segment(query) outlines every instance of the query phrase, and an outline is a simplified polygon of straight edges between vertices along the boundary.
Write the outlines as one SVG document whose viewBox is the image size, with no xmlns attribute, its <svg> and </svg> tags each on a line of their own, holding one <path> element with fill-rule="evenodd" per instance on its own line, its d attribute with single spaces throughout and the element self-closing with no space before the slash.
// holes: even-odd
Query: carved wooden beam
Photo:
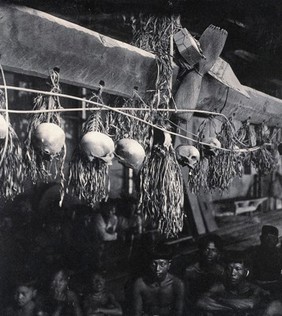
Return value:
<svg viewBox="0 0 282 316">
<path fill-rule="evenodd" d="M 130 97 L 135 86 L 141 95 L 148 89 L 154 88 L 157 71 L 156 60 L 154 55 L 130 45 L 113 39 L 64 20 L 55 17 L 40 11 L 24 7 L 0 4 L 0 45 L 1 63 L 6 70 L 45 78 L 49 75 L 48 71 L 56 66 L 60 68 L 61 81 L 74 85 L 94 89 L 98 88 L 101 80 L 105 81 L 105 91 L 111 93 Z M 228 116 L 234 115 L 236 120 L 244 120 L 250 117 L 252 123 L 260 123 L 264 121 L 270 126 L 282 126 L 282 100 L 278 99 L 246 86 L 242 86 L 234 74 L 229 64 L 218 58 L 213 68 L 204 77 L 197 104 L 197 109 L 220 111 Z M 178 68 L 174 64 L 174 74 L 177 74 Z"/>
<path fill-rule="evenodd" d="M 149 89 L 153 88 L 157 72 L 156 60 L 154 55 L 130 45 L 100 34 L 80 26 L 31 8 L 1 4 L 0 9 L 0 45 L 1 63 L 6 70 L 45 78 L 49 75 L 48 71 L 56 66 L 60 68 L 61 81 L 67 83 L 92 89 L 98 88 L 101 80 L 105 81 L 105 91 L 110 93 L 127 96 L 131 96 L 134 88 L 137 87 L 140 94 Z"/>
<path fill-rule="evenodd" d="M 259 91 L 243 85 L 244 90 L 248 96 L 246 96 L 234 89 L 230 88 L 219 81 L 210 76 L 205 76 L 202 84 L 197 106 L 197 110 L 205 110 L 216 111 L 226 115 L 228 118 L 233 117 L 234 120 L 244 121 L 249 118 L 251 123 L 256 124 L 264 122 L 269 126 L 273 126 L 282 127 L 282 100 L 271 96 Z"/>
</svg>

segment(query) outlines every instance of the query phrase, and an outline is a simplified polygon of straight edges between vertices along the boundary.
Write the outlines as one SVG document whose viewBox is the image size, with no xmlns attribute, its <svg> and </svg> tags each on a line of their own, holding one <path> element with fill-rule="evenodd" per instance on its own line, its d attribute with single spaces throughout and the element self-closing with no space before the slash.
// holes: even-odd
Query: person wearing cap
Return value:
<svg viewBox="0 0 282 316">
<path fill-rule="evenodd" d="M 150 256 L 148 273 L 143 276 L 138 278 L 134 283 L 133 288 L 133 303 L 132 307 L 133 311 L 130 315 L 135 316 L 182 316 L 183 311 L 184 289 L 183 281 L 169 273 L 169 269 L 171 264 L 171 255 L 169 251 L 165 251 L 165 247 L 162 252 L 158 250 L 151 253 Z"/>
<path fill-rule="evenodd" d="M 207 291 L 210 287 L 216 283 L 222 281 L 224 274 L 224 266 L 221 257 L 223 249 L 223 243 L 221 238 L 218 235 L 212 234 L 204 237 L 200 239 L 198 244 L 199 252 L 199 260 L 195 264 L 188 266 L 185 270 L 184 278 L 185 284 L 185 313 L 188 315 L 197 315 L 197 309 L 195 305 L 200 296 Z"/>
<path fill-rule="evenodd" d="M 278 247 L 278 229 L 271 225 L 263 225 L 260 238 L 260 245 L 254 247 L 248 250 L 248 254 L 250 262 L 251 272 L 250 278 L 263 288 L 270 291 L 275 297 L 276 295 L 280 296 L 281 278 L 282 262 L 282 258 L 281 253 Z"/>
<path fill-rule="evenodd" d="M 269 299 L 269 293 L 256 285 L 248 282 L 247 278 L 249 274 L 249 270 L 247 266 L 245 258 L 239 253 L 232 253 L 227 259 L 225 273 L 225 277 L 223 281 L 216 284 L 200 297 L 197 302 L 197 307 L 202 313 L 197 315 L 209 315 L 217 316 L 221 315 L 228 316 L 233 316 L 237 315 L 244 316 L 259 315 L 265 308 Z"/>
</svg>

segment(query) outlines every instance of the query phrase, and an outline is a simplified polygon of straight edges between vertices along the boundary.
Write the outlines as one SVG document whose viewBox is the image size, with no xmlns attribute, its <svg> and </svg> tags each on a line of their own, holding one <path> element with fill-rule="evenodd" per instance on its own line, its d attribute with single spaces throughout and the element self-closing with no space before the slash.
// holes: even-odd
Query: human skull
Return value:
<svg viewBox="0 0 282 316">
<path fill-rule="evenodd" d="M 130 168 L 138 170 L 141 166 L 145 157 L 145 152 L 143 148 L 136 140 L 127 138 L 126 138 L 119 140 L 116 145 L 115 154 L 118 159 L 120 163 Z"/>
<path fill-rule="evenodd" d="M 208 137 L 204 142 L 209 145 L 205 145 L 204 147 L 205 149 L 205 153 L 209 155 L 217 155 L 217 149 L 220 148 L 221 148 L 221 144 L 219 140 L 215 137 Z"/>
<path fill-rule="evenodd" d="M 92 132 L 87 132 L 82 138 L 80 144 L 82 150 L 83 150 L 87 157 L 89 161 L 93 161 L 94 158 L 98 158 L 101 159 L 108 164 L 111 164 L 111 162 L 114 156 L 114 150 L 115 148 L 113 140 L 110 137 L 103 133 L 94 131 L 90 131 Z"/>
<path fill-rule="evenodd" d="M 0 114 L 0 139 L 4 139 L 6 137 L 7 131 L 7 123 L 4 117 L 2 117 L 4 116 Z"/>
<path fill-rule="evenodd" d="M 51 156 L 58 154 L 62 149 L 65 143 L 65 134 L 63 130 L 57 125 L 53 123 L 49 123 L 45 122 L 38 125 L 33 134 L 33 142 L 34 146 L 38 149 L 44 154 Z"/>
<path fill-rule="evenodd" d="M 180 164 L 180 165 L 185 166 L 187 165 L 189 168 L 194 169 L 200 159 L 200 153 L 197 148 L 191 145 L 179 145 L 176 149 L 176 155 L 177 159 Z"/>
</svg>

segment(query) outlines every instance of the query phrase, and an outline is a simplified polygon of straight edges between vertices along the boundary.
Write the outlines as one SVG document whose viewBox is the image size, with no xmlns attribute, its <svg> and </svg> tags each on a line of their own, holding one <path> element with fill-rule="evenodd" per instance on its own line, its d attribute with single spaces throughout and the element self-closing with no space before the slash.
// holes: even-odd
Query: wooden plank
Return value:
<svg viewBox="0 0 282 316">
<path fill-rule="evenodd" d="M 191 209 L 191 213 L 193 214 L 193 218 L 195 223 L 198 234 L 201 235 L 206 233 L 206 228 L 203 219 L 199 204 L 197 196 L 190 192 L 188 188 L 187 190 L 188 202 Z"/>
<path fill-rule="evenodd" d="M 170 241 L 166 241 L 165 244 L 168 245 L 173 245 L 178 244 L 182 242 L 188 241 L 189 240 L 193 240 L 193 237 L 191 236 L 188 236 L 180 238 Z"/>
<path fill-rule="evenodd" d="M 154 84 L 157 72 L 156 60 L 154 55 L 137 48 L 85 28 L 37 10 L 25 7 L 0 4 L 0 40 L 1 63 L 5 70 L 41 77 L 48 77 L 48 71 L 56 66 L 60 68 L 61 81 L 67 83 L 92 89 L 98 88 L 101 80 L 105 81 L 105 92 L 127 96 L 132 96 L 134 87 L 138 87 L 138 91 L 141 95 L 148 89 L 154 88 Z"/>
<path fill-rule="evenodd" d="M 205 194 L 199 194 L 198 196 L 198 200 L 200 208 L 203 218 L 205 224 L 208 231 L 209 232 L 217 231 L 218 227 L 214 216 L 215 212 L 211 196 L 207 193 Z"/>
</svg>

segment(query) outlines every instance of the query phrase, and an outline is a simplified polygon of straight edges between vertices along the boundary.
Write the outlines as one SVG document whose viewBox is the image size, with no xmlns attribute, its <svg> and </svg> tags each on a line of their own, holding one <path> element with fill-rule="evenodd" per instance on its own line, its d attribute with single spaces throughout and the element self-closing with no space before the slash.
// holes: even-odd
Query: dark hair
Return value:
<svg viewBox="0 0 282 316">
<path fill-rule="evenodd" d="M 234 263 L 244 264 L 245 267 L 248 267 L 249 265 L 246 254 L 240 251 L 231 251 L 227 253 L 225 257 L 225 261 L 226 265 Z"/>
<path fill-rule="evenodd" d="M 215 234 L 210 234 L 212 235 L 207 235 L 201 238 L 198 243 L 198 247 L 200 251 L 204 251 L 207 247 L 210 242 L 213 242 L 216 248 L 220 251 L 224 250 L 223 249 L 223 243 L 222 238 Z"/>
<path fill-rule="evenodd" d="M 15 289 L 16 289 L 21 286 L 27 287 L 28 288 L 32 288 L 33 290 L 37 289 L 37 280 L 33 279 L 29 277 L 23 277 L 19 278 L 19 279 L 15 281 Z"/>
<path fill-rule="evenodd" d="M 100 204 L 100 209 L 101 213 L 106 213 L 114 209 L 117 205 L 117 199 L 110 198 L 106 201 L 102 201 Z"/>
<path fill-rule="evenodd" d="M 88 272 L 92 278 L 95 275 L 100 275 L 104 277 L 105 278 L 106 278 L 107 272 L 108 271 L 102 268 L 93 268 L 95 269 L 90 269 Z"/>
<path fill-rule="evenodd" d="M 101 271 L 93 271 L 91 274 L 91 278 L 92 280 L 94 276 L 98 275 L 102 277 L 103 279 L 107 279 L 106 278 L 105 272 Z"/>
<path fill-rule="evenodd" d="M 51 275 L 51 280 L 53 281 L 55 277 L 58 273 L 62 272 L 63 276 L 66 280 L 69 280 L 71 276 L 72 273 L 70 273 L 72 272 L 64 268 L 60 268 L 53 270 L 53 273 Z"/>
<path fill-rule="evenodd" d="M 150 261 L 159 259 L 170 260 L 171 260 L 173 256 L 172 251 L 170 247 L 162 243 L 154 246 L 149 249 L 148 253 Z"/>
<path fill-rule="evenodd" d="M 274 226 L 270 225 L 265 225 L 262 227 L 261 234 L 263 236 L 267 235 L 269 234 L 274 235 L 278 237 L 279 233 L 278 229 Z"/>
</svg>

